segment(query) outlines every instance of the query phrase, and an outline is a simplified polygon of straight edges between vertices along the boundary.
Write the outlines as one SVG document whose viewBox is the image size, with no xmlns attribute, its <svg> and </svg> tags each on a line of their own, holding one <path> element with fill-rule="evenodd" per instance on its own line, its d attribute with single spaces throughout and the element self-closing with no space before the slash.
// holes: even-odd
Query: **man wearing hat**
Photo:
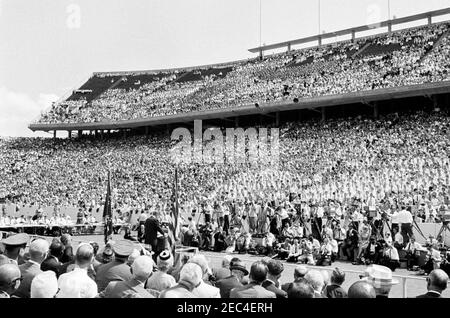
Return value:
<svg viewBox="0 0 450 318">
<path fill-rule="evenodd" d="M 249 273 L 245 267 L 241 260 L 236 258 L 231 261 L 229 270 L 231 271 L 231 275 L 227 277 L 217 281 L 216 285 L 220 290 L 221 298 L 230 298 L 230 291 L 234 288 L 241 287 L 245 286 L 242 283 L 244 277 L 248 275 Z"/>
<path fill-rule="evenodd" d="M 281 289 L 279 287 L 279 280 L 284 269 L 283 265 L 280 261 L 272 259 L 271 259 L 267 261 L 268 272 L 267 279 L 262 283 L 262 287 L 263 287 L 272 292 L 275 293 L 276 297 L 279 298 L 287 298 L 287 293 Z"/>
<path fill-rule="evenodd" d="M 392 279 L 392 271 L 388 267 L 379 265 L 371 265 L 365 272 L 367 276 L 362 279 L 370 283 L 374 287 L 376 294 L 376 298 L 388 298 L 392 285 L 398 284 L 398 280 Z"/>
<path fill-rule="evenodd" d="M 9 258 L 11 263 L 13 263 L 17 265 L 21 265 L 25 263 L 24 255 L 26 246 L 30 239 L 29 235 L 25 233 L 21 233 L 10 236 L 2 241 L 5 249 L 4 254 Z"/>
<path fill-rule="evenodd" d="M 176 285 L 175 278 L 171 275 L 167 274 L 168 270 L 173 266 L 173 258 L 171 254 L 168 250 L 164 250 L 158 255 L 157 259 L 157 263 L 158 271 L 153 273 L 146 281 L 145 288 L 158 291 L 160 292 L 164 290 L 172 287 Z"/>
<path fill-rule="evenodd" d="M 96 282 L 98 286 L 98 291 L 100 292 L 104 290 L 108 285 L 112 281 L 127 281 L 131 279 L 132 275 L 130 271 L 130 266 L 127 264 L 128 258 L 132 253 L 134 249 L 132 242 L 125 240 L 120 240 L 115 243 L 112 247 L 114 252 L 114 258 L 111 262 L 99 266 L 97 271 L 96 278 Z"/>
</svg>

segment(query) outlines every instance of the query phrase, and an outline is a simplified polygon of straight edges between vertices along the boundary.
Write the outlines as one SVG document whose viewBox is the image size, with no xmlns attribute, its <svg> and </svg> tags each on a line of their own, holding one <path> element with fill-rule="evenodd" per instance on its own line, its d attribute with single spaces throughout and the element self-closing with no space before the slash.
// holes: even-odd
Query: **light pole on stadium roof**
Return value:
<svg viewBox="0 0 450 318">
<path fill-rule="evenodd" d="M 391 20 L 390 3 L 390 0 L 388 0 L 388 20 Z"/>
<path fill-rule="evenodd" d="M 260 5 L 259 16 L 259 45 L 261 48 L 262 40 L 262 0 L 259 0 L 259 7 Z"/>
<path fill-rule="evenodd" d="M 318 0 L 318 33 L 320 36 L 321 32 L 321 0 Z"/>
</svg>

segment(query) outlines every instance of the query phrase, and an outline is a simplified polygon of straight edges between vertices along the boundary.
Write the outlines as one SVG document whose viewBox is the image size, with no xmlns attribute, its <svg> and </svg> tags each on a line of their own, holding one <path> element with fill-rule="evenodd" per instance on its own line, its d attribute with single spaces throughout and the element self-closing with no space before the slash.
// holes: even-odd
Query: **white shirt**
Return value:
<svg viewBox="0 0 450 318">
<path fill-rule="evenodd" d="M 213 286 L 207 284 L 203 281 L 202 281 L 199 286 L 193 289 L 192 293 L 198 298 L 220 298 L 220 289 Z"/>
<path fill-rule="evenodd" d="M 58 282 L 58 286 L 60 290 L 55 298 L 94 298 L 98 293 L 97 284 L 87 275 L 87 269 L 83 269 L 76 266 L 73 271 L 63 274 L 59 277 Z"/>
</svg>

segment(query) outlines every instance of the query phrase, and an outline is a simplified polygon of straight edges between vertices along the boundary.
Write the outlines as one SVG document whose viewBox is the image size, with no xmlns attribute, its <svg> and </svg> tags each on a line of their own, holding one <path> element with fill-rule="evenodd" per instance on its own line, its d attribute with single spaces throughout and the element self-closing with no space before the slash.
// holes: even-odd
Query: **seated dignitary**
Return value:
<svg viewBox="0 0 450 318">
<path fill-rule="evenodd" d="M 442 298 L 442 293 L 447 287 L 449 277 L 448 276 L 443 270 L 439 269 L 434 269 L 429 275 L 426 280 L 427 280 L 427 293 L 422 295 L 417 296 L 416 298 Z"/>
<path fill-rule="evenodd" d="M 88 275 L 88 269 L 92 264 L 94 255 L 93 248 L 89 243 L 81 243 L 78 247 L 75 256 L 75 266 L 73 270 L 61 275 L 58 280 L 59 291 L 56 296 L 56 298 L 94 298 L 97 294 L 97 286 L 94 280 L 91 279 Z"/>
<path fill-rule="evenodd" d="M 194 295 L 199 298 L 220 298 L 220 289 L 209 284 L 209 276 L 211 272 L 209 267 L 208 262 L 205 256 L 201 254 L 195 254 L 187 263 L 194 263 L 198 265 L 202 268 L 203 278 L 200 284 L 193 291 Z"/>
<path fill-rule="evenodd" d="M 263 282 L 267 279 L 267 274 L 268 270 L 266 264 L 261 261 L 257 261 L 252 264 L 250 271 L 250 283 L 242 287 L 237 287 L 232 289 L 230 293 L 230 298 L 276 298 L 275 293 L 267 290 L 261 286 Z"/>
<path fill-rule="evenodd" d="M 100 265 L 97 270 L 96 277 L 96 281 L 98 288 L 98 292 L 103 291 L 111 281 L 129 281 L 132 277 L 130 266 L 126 263 L 128 262 L 128 258 L 132 253 L 134 249 L 133 243 L 127 240 L 119 240 L 112 246 L 114 254 L 114 259 L 110 262 L 106 264 Z"/>
<path fill-rule="evenodd" d="M 4 245 L 4 255 L 8 257 L 12 263 L 17 264 L 15 265 L 20 265 L 26 263 L 24 258 L 26 246 L 30 239 L 29 235 L 25 233 L 20 233 L 8 237 L 0 242 Z"/>
<path fill-rule="evenodd" d="M 127 298 L 131 297 L 136 298 L 156 298 L 151 294 L 144 288 L 144 284 L 148 278 L 152 274 L 153 268 L 153 261 L 151 257 L 143 255 L 136 258 L 132 264 L 130 270 L 132 274 L 132 278 L 127 281 L 111 281 L 103 292 L 99 294 L 99 297 L 110 298 Z"/>
<path fill-rule="evenodd" d="M 268 272 L 267 279 L 262 283 L 262 287 L 263 287 L 272 292 L 276 294 L 277 298 L 285 298 L 287 297 L 287 293 L 283 290 L 279 288 L 280 285 L 279 280 L 284 269 L 283 265 L 280 261 L 272 259 L 271 259 L 267 261 L 267 264 Z"/>
<path fill-rule="evenodd" d="M 230 298 L 230 291 L 234 288 L 243 286 L 243 278 L 249 274 L 248 270 L 245 267 L 241 260 L 237 259 L 233 259 L 230 264 L 231 275 L 223 279 L 219 280 L 216 284 L 220 291 L 221 298 Z"/>
<path fill-rule="evenodd" d="M 348 298 L 376 298 L 376 293 L 374 288 L 370 283 L 361 280 L 356 282 L 352 284 L 348 290 Z"/>
<path fill-rule="evenodd" d="M 287 292 L 289 287 L 292 283 L 299 282 L 304 280 L 304 277 L 308 271 L 308 269 L 306 266 L 302 265 L 297 265 L 294 270 L 294 281 L 292 282 L 286 283 L 282 285 L 281 289 Z"/>
<path fill-rule="evenodd" d="M 187 263 L 181 268 L 180 275 L 180 279 L 177 285 L 165 290 L 160 294 L 159 298 L 198 298 L 192 292 L 196 286 L 200 285 L 203 275 L 202 270 L 200 266 L 194 263 Z"/>
<path fill-rule="evenodd" d="M 16 296 L 20 298 L 30 298 L 31 283 L 35 276 L 42 273 L 41 267 L 41 263 L 46 259 L 49 247 L 49 245 L 47 241 L 43 239 L 36 239 L 29 245 L 29 251 L 30 259 L 26 262 L 18 267 L 21 271 L 22 281 L 19 287 L 14 294 Z"/>
<path fill-rule="evenodd" d="M 0 266 L 0 298 L 10 298 L 20 285 L 21 281 L 21 272 L 16 264 L 9 263 Z"/>
<path fill-rule="evenodd" d="M 171 287 L 175 286 L 176 284 L 175 278 L 167 273 L 169 269 L 173 266 L 173 259 L 171 254 L 168 250 L 164 250 L 158 255 L 157 260 L 157 265 L 158 271 L 152 273 L 150 277 L 146 280 L 145 288 L 153 290 L 160 292 Z"/>
<path fill-rule="evenodd" d="M 30 298 L 54 298 L 58 291 L 58 284 L 57 277 L 55 271 L 47 270 L 35 276 L 31 284 Z"/>
<path fill-rule="evenodd" d="M 287 297 L 290 298 L 314 298 L 314 290 L 310 284 L 305 280 L 304 280 L 299 281 L 290 283 L 287 293 Z"/>
</svg>

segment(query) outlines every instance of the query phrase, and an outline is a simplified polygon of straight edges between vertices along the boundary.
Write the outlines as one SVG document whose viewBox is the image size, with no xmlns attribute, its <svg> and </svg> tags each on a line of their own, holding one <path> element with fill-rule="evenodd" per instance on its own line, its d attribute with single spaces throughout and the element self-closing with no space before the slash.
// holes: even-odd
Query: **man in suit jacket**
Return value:
<svg viewBox="0 0 450 318">
<path fill-rule="evenodd" d="M 287 292 L 284 291 L 278 287 L 279 285 L 279 280 L 284 269 L 283 265 L 280 261 L 272 259 L 267 262 L 268 272 L 267 279 L 262 283 L 262 287 L 263 287 L 272 292 L 275 293 L 276 297 L 279 298 L 287 298 Z"/>
<path fill-rule="evenodd" d="M 61 268 L 63 264 L 59 261 L 59 260 L 63 253 L 64 247 L 61 242 L 57 241 L 55 241 L 51 243 L 48 257 L 41 263 L 41 267 L 40 267 L 42 271 L 46 271 L 50 270 L 54 272 L 55 272 L 57 278 L 61 273 Z"/>
<path fill-rule="evenodd" d="M 15 291 L 14 296 L 22 298 L 30 298 L 31 287 L 31 283 L 35 276 L 42 273 L 41 264 L 47 256 L 49 245 L 47 241 L 43 239 L 36 239 L 30 244 L 29 248 L 30 260 L 23 264 L 19 266 L 20 272 L 23 279 L 18 289 Z"/>
<path fill-rule="evenodd" d="M 126 240 L 122 240 L 116 242 L 113 246 L 114 255 L 114 260 L 109 263 L 101 265 L 98 268 L 95 281 L 98 287 L 98 291 L 101 292 L 106 288 L 111 281 L 128 281 L 132 279 L 132 275 L 130 269 L 130 267 L 127 263 L 129 255 L 130 256 L 134 249 L 132 242 Z"/>
<path fill-rule="evenodd" d="M 436 269 L 431 272 L 427 278 L 427 288 L 428 292 L 425 294 L 417 296 L 416 298 L 442 298 L 441 294 L 447 287 L 447 283 L 449 278 L 448 276 L 443 270 L 439 269 Z"/>
<path fill-rule="evenodd" d="M 266 280 L 268 270 L 266 264 L 261 261 L 257 261 L 252 264 L 250 271 L 250 282 L 248 285 L 241 287 L 233 288 L 230 293 L 230 298 L 276 298 L 275 293 L 267 290 L 260 285 Z"/>
<path fill-rule="evenodd" d="M 324 293 L 327 298 L 347 298 L 347 293 L 341 286 L 345 280 L 345 272 L 336 267 L 331 276 L 331 284 L 327 286 L 326 285 L 325 291 Z"/>
<path fill-rule="evenodd" d="M 153 217 L 153 215 L 148 218 L 145 222 L 145 244 L 150 244 L 152 248 L 152 251 L 155 252 L 155 258 L 157 255 L 157 246 L 158 244 L 157 235 L 158 231 L 161 235 L 166 235 L 162 228 L 161 227 L 159 220 L 158 221 L 159 214 L 157 211 Z"/>
<path fill-rule="evenodd" d="M 138 256 L 134 261 L 132 265 L 131 264 L 132 279 L 127 281 L 113 281 L 109 283 L 104 292 L 100 293 L 98 297 L 111 298 L 126 298 L 130 297 L 147 298 L 155 298 L 144 287 L 144 283 L 152 273 L 153 269 L 153 261 L 151 257 L 147 256 Z"/>
<path fill-rule="evenodd" d="M 286 283 L 281 286 L 281 289 L 286 292 L 288 292 L 289 287 L 294 283 L 304 281 L 304 277 L 308 271 L 308 268 L 303 265 L 297 265 L 294 270 L 294 281 L 292 282 Z"/>
<path fill-rule="evenodd" d="M 234 259 L 230 265 L 231 275 L 225 278 L 218 281 L 216 285 L 220 290 L 221 298 L 230 298 L 230 291 L 234 288 L 243 287 L 242 280 L 245 276 L 249 274 L 249 273 L 245 267 L 239 259 Z"/>
</svg>

